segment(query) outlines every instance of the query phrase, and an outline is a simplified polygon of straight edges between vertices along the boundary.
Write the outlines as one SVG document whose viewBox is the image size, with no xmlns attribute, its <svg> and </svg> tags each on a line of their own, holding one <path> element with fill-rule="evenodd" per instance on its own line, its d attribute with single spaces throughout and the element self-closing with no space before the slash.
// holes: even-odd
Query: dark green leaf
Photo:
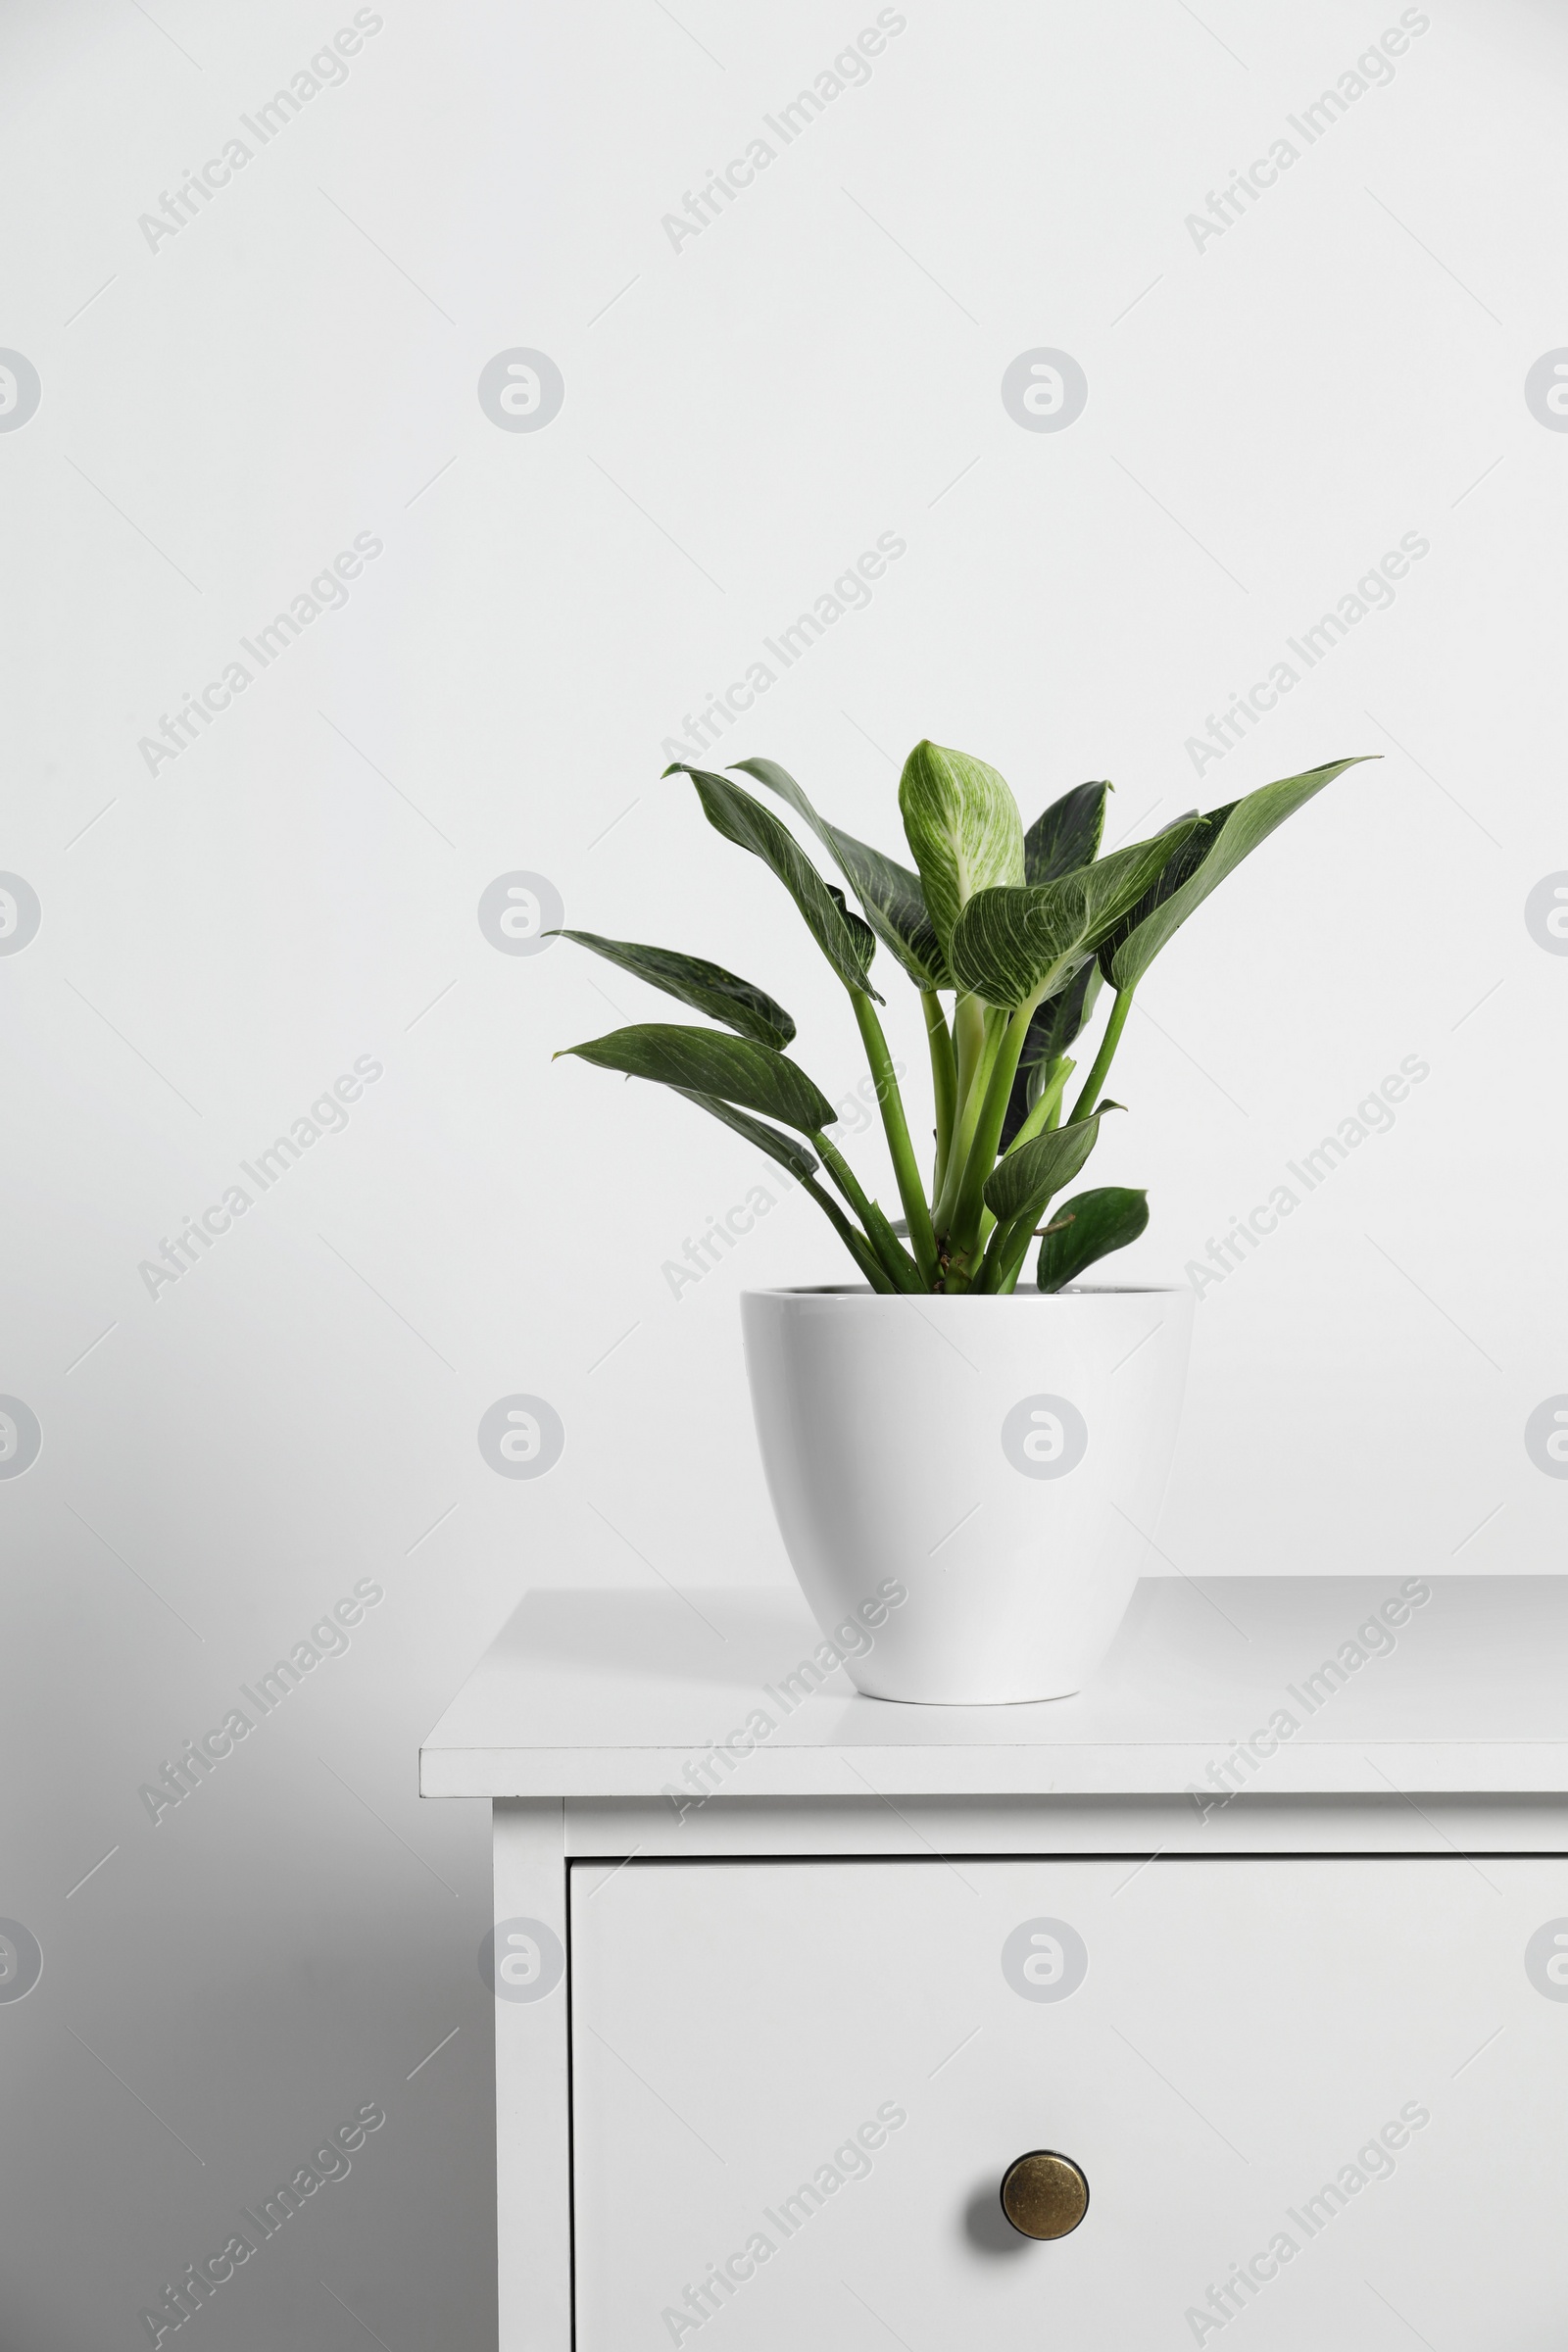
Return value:
<svg viewBox="0 0 1568 2352">
<path fill-rule="evenodd" d="M 1139 1239 L 1149 1223 L 1148 1193 L 1139 1189 L 1105 1187 L 1078 1194 L 1054 1210 L 1042 1241 L 1036 1277 L 1041 1292 L 1056 1293 L 1100 1259 Z"/>
<path fill-rule="evenodd" d="M 600 1066 L 667 1085 L 687 1093 L 710 1095 L 810 1135 L 835 1122 L 838 1114 L 808 1076 L 786 1056 L 753 1041 L 683 1025 L 641 1023 L 563 1051 Z"/>
<path fill-rule="evenodd" d="M 1163 905 L 1193 876 L 1205 859 L 1219 831 L 1237 803 L 1206 813 L 1188 811 L 1193 830 L 1180 842 L 1151 887 L 1101 943 L 1097 955 L 1097 965 L 1105 980 L 1109 980 L 1119 950 L 1157 907 Z"/>
<path fill-rule="evenodd" d="M 876 1255 L 898 1290 L 905 1295 L 926 1295 L 927 1288 L 913 1260 L 903 1248 L 893 1226 L 874 1200 L 867 1200 L 862 1213 L 868 1236 Z"/>
<path fill-rule="evenodd" d="M 867 968 L 875 954 L 876 938 L 870 927 L 860 916 L 850 909 L 845 894 L 837 885 L 828 884 L 824 886 L 846 923 L 858 956 L 862 959 L 862 968 Z"/>
<path fill-rule="evenodd" d="M 564 929 L 553 935 L 566 937 L 742 1035 L 778 1050 L 790 1044 L 797 1028 L 790 1014 L 761 989 L 708 960 L 655 946 L 615 941 L 584 931 Z"/>
<path fill-rule="evenodd" d="M 948 956 L 956 981 L 994 1006 L 1016 1007 L 1039 994 L 1055 995 L 1076 973 L 1109 932 L 1153 884 L 1175 849 L 1199 819 L 1185 819 L 1152 840 L 1131 846 L 1046 885 L 989 888 L 973 895 L 956 923 Z"/>
<path fill-rule="evenodd" d="M 693 781 L 706 815 L 720 835 L 761 858 L 786 886 L 828 960 L 847 986 L 872 995 L 866 975 L 876 940 L 865 924 L 845 914 L 841 895 L 838 901 L 787 828 L 759 801 L 724 775 L 674 761 L 663 773 L 686 772 Z"/>
<path fill-rule="evenodd" d="M 951 937 L 963 907 L 976 891 L 1024 882 L 1022 827 L 1017 806 L 1004 779 L 985 762 L 922 740 L 909 755 L 901 776 L 900 801 L 906 835 L 918 868 L 925 902 L 951 970 Z"/>
<path fill-rule="evenodd" d="M 819 1163 L 812 1154 L 791 1137 L 711 1095 L 683 1087 L 674 1087 L 673 1091 L 724 1123 L 777 1162 L 802 1183 L 817 1171 Z"/>
<path fill-rule="evenodd" d="M 1061 991 L 1042 1002 L 1032 1016 L 1021 1056 L 1021 1065 L 1026 1067 L 1053 1059 L 1070 1049 L 1092 1013 L 1101 988 L 1097 964 L 1090 960 Z"/>
<path fill-rule="evenodd" d="M 858 1230 L 846 1224 L 843 1238 L 855 1261 L 864 1276 L 873 1293 L 886 1296 L 896 1295 L 896 1287 L 880 1263 L 875 1250 Z"/>
<path fill-rule="evenodd" d="M 1098 963 L 1092 959 L 1084 964 L 1065 988 L 1037 1006 L 1029 1024 L 1000 1140 L 1000 1149 L 1005 1151 L 1023 1124 L 1037 1098 L 1047 1067 L 1061 1054 L 1069 1051 L 1093 1011 L 1102 984 Z"/>
<path fill-rule="evenodd" d="M 928 991 L 951 986 L 936 930 L 927 909 L 918 874 L 819 817 L 801 786 L 778 763 L 761 758 L 734 762 L 735 767 L 759 780 L 785 800 L 812 830 L 834 858 L 858 898 L 871 928 L 918 987 Z"/>
<path fill-rule="evenodd" d="M 1046 809 L 1024 836 L 1025 881 L 1034 886 L 1055 880 L 1092 862 L 1099 855 L 1107 796 L 1114 787 L 1107 781 L 1086 783 L 1067 793 Z"/>
<path fill-rule="evenodd" d="M 1079 1172 L 1098 1140 L 1099 1123 L 1105 1110 L 1117 1106 L 1104 1104 L 1088 1119 L 1042 1134 L 1001 1159 L 985 1183 L 982 1196 L 1001 1226 L 1026 1220 L 1032 1225 L 1056 1192 Z"/>
<path fill-rule="evenodd" d="M 1119 991 L 1135 986 L 1175 931 L 1232 870 L 1283 821 L 1359 759 L 1346 759 L 1268 784 L 1200 820 L 1200 827 L 1152 888 L 1149 906 L 1134 907 L 1102 962 L 1108 978 Z"/>
</svg>

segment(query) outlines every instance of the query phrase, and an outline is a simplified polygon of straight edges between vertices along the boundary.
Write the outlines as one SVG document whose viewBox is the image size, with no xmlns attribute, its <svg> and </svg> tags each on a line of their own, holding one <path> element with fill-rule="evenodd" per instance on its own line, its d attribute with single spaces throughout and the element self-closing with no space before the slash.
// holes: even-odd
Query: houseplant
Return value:
<svg viewBox="0 0 1568 2352">
<path fill-rule="evenodd" d="M 1111 1638 L 1136 1582 L 1174 1448 L 1193 1300 L 1188 1291 L 1083 1290 L 1077 1278 L 1145 1230 L 1146 1195 L 1114 1186 L 1059 1197 L 1084 1167 L 1112 1104 L 1103 1091 L 1137 987 L 1176 930 L 1266 835 L 1354 761 L 1335 760 L 1102 856 L 1108 782 L 1085 783 L 1056 800 L 1027 830 L 1005 780 L 983 761 L 922 740 L 905 762 L 899 800 L 915 871 L 828 823 L 782 766 L 757 758 L 722 775 L 679 762 L 713 828 L 772 869 L 848 993 L 871 1070 L 903 1216 L 895 1223 L 829 1139 L 833 1105 L 787 1053 L 795 1022 L 766 990 L 698 956 L 577 930 L 562 933 L 724 1026 L 641 1023 L 564 1050 L 595 1065 L 668 1085 L 788 1169 L 831 1222 L 862 1280 L 844 1289 L 748 1294 L 742 1312 L 761 1450 L 787 1549 L 825 1632 L 860 1628 L 849 1667 L 860 1688 L 880 1696 L 981 1702 L 1054 1696 L 1076 1688 Z M 935 1151 L 929 1187 L 922 1176 L 869 975 L 878 944 L 919 992 L 930 1056 Z M 857 914 L 770 806 L 734 779 L 741 772 L 786 806 L 831 857 L 860 905 Z M 1089 1072 L 1067 1105 L 1076 1045 L 1110 993 Z M 1031 1304 L 1014 1296 L 1038 1233 Z"/>
</svg>

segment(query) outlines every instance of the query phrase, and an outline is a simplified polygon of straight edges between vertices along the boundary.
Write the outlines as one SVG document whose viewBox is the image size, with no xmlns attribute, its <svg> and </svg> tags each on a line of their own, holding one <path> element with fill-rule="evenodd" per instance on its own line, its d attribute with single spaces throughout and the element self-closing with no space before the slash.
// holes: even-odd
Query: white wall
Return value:
<svg viewBox="0 0 1568 2352">
<path fill-rule="evenodd" d="M 1563 963 L 1526 930 L 1526 895 L 1568 862 L 1557 706 L 1566 440 L 1526 407 L 1526 370 L 1568 339 L 1561 304 L 1563 18 L 1525 0 L 1432 0 L 1396 69 L 1309 146 L 1287 125 L 1402 16 L 1339 0 L 900 8 L 875 68 L 786 148 L 761 126 L 879 12 L 623 0 L 576 11 L 377 2 L 378 30 L 266 148 L 240 126 L 355 11 L 13 0 L 3 43 L 4 343 L 38 370 L 38 412 L 0 442 L 6 675 L 0 864 L 37 892 L 41 928 L 0 965 L 7 1248 L 0 1388 L 37 1415 L 43 1450 L 0 1494 L 5 1794 L 0 1904 L 43 1948 L 37 1990 L 0 2009 L 7 2268 L 0 2343 L 35 2352 L 146 2340 L 136 2315 L 366 2102 L 387 2123 L 190 2326 L 218 2351 L 492 2341 L 488 2014 L 473 1956 L 489 1910 L 482 1809 L 417 1804 L 416 1742 L 529 1585 L 780 1578 L 740 1376 L 739 1287 L 840 1275 L 833 1239 L 797 1197 L 678 1300 L 661 1267 L 772 1169 L 679 1103 L 550 1054 L 661 1002 L 567 947 L 504 956 L 475 920 L 485 886 L 518 868 L 550 877 L 572 923 L 711 955 L 773 988 L 801 1020 L 799 1055 L 835 1096 L 861 1072 L 843 999 L 768 875 L 713 837 L 660 747 L 884 532 L 906 552 L 723 742 L 783 760 L 840 822 L 896 847 L 896 763 L 922 733 L 994 760 L 1026 807 L 1108 772 L 1123 833 L 1347 752 L 1377 752 L 1265 850 L 1165 955 L 1124 1049 L 1097 1179 L 1149 1184 L 1154 1217 L 1127 1271 L 1173 1279 L 1408 1055 L 1431 1074 L 1241 1268 L 1205 1291 L 1166 1551 L 1188 1573 L 1556 1569 L 1565 1494 L 1525 1453 L 1526 1415 L 1568 1384 L 1560 1336 Z M 351 1639 L 156 1827 L 137 1790 L 364 1578 L 383 1589 Z M 1187 742 L 1408 533 L 1429 546 L 1397 589 L 1200 780 Z M 363 1055 L 383 1074 L 197 1264 L 152 1297 L 138 1266 Z M 197 741 L 151 772 L 139 742 L 363 532 L 382 552 Z M 498 1478 L 475 1444 L 480 1414 L 513 1392 L 548 1397 L 567 1436 L 548 1477 Z M 1004 368 L 1038 346 L 1074 355 L 1090 399 L 1066 431 L 1022 431 L 999 396 Z M 543 431 L 499 431 L 475 397 L 485 363 L 519 346 L 556 361 L 565 403 Z M 760 132 L 780 151 L 728 211 L 674 249 L 661 218 Z M 239 131 L 255 152 L 205 212 L 152 246 L 138 217 Z M 1301 153 L 1251 211 L 1200 245 L 1186 218 L 1282 134 Z M 919 1069 L 918 1008 L 889 974 L 896 1051 Z"/>
</svg>

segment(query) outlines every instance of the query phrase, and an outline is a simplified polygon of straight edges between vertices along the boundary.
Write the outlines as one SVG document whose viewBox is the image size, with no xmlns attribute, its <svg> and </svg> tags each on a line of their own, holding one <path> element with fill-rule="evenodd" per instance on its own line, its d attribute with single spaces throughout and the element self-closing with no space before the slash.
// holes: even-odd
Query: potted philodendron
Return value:
<svg viewBox="0 0 1568 2352">
<path fill-rule="evenodd" d="M 1187 1287 L 1085 1287 L 1080 1276 L 1146 1229 L 1146 1194 L 1117 1186 L 1068 1192 L 1114 1105 L 1103 1091 L 1137 988 L 1173 933 L 1267 834 L 1353 762 L 1342 760 L 1264 786 L 1226 808 L 1185 815 L 1149 840 L 1101 854 L 1108 782 L 1084 783 L 1054 803 L 1027 831 L 1004 778 L 979 760 L 921 741 L 904 765 L 899 800 L 915 871 L 825 821 L 785 769 L 760 758 L 737 763 L 823 845 L 860 905 L 857 914 L 770 806 L 726 775 L 679 763 L 714 829 L 771 868 L 848 993 L 873 1077 L 903 1216 L 887 1213 L 830 1139 L 834 1107 L 787 1052 L 796 1024 L 765 989 L 674 949 L 563 933 L 723 1026 L 641 1023 L 565 1050 L 593 1064 L 667 1085 L 788 1169 L 826 1216 L 854 1261 L 858 1283 L 746 1294 L 741 1301 L 747 1361 L 764 1468 L 785 1545 L 809 1603 L 862 1690 L 882 1698 L 963 1704 L 1031 1701 L 1076 1690 L 1109 1643 L 1145 1563 L 1174 1452 L 1195 1302 Z M 929 1050 L 936 1142 L 928 1186 L 913 1143 L 869 973 L 879 943 L 919 993 Z M 1076 1090 L 1074 1047 L 1103 1009 L 1098 1045 Z"/>
</svg>

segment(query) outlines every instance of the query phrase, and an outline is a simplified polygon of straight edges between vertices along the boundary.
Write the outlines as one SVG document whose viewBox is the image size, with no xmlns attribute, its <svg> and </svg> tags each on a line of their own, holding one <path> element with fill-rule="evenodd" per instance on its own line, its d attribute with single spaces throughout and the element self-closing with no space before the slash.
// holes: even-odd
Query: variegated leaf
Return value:
<svg viewBox="0 0 1568 2352">
<path fill-rule="evenodd" d="M 710 961 L 655 946 L 617 941 L 583 931 L 564 929 L 554 935 L 567 938 L 741 1034 L 777 1050 L 789 1045 L 797 1032 L 792 1016 L 764 991 Z"/>
<path fill-rule="evenodd" d="M 866 924 L 845 913 L 841 893 L 836 899 L 791 832 L 759 801 L 727 776 L 674 761 L 663 773 L 685 772 L 692 778 L 707 818 L 725 838 L 761 858 L 782 881 L 830 963 L 846 986 L 875 996 L 866 978 L 876 940 Z"/>
<path fill-rule="evenodd" d="M 918 988 L 929 991 L 951 986 L 937 933 L 927 909 L 918 874 L 820 817 L 801 786 L 775 761 L 759 758 L 737 761 L 734 766 L 767 786 L 792 807 L 829 851 L 858 898 L 869 925 Z"/>
<path fill-rule="evenodd" d="M 1056 800 L 1030 827 L 1024 837 L 1025 880 L 1032 885 L 1049 882 L 1093 862 L 1100 850 L 1107 797 L 1113 786 L 1107 781 L 1083 784 Z"/>
<path fill-rule="evenodd" d="M 1131 1244 L 1140 1237 L 1150 1223 L 1147 1191 L 1107 1186 L 1076 1195 L 1055 1208 L 1042 1240 L 1036 1279 L 1041 1292 L 1056 1293 L 1104 1256 Z"/>
<path fill-rule="evenodd" d="M 627 1027 L 563 1051 L 599 1066 L 655 1081 L 689 1094 L 711 1095 L 742 1109 L 776 1119 L 805 1134 L 814 1134 L 836 1121 L 837 1112 L 807 1073 L 784 1055 L 753 1041 L 700 1028 L 670 1024 L 642 1024 Z"/>
<path fill-rule="evenodd" d="M 958 983 L 994 1005 L 1011 1008 L 1061 990 L 1091 956 L 1102 939 L 1151 887 L 1197 819 L 1185 819 L 1154 839 L 1130 847 L 1046 885 L 984 889 L 971 898 L 955 926 L 949 960 Z"/>
<path fill-rule="evenodd" d="M 1199 820 L 1200 828 L 1152 884 L 1145 904 L 1133 906 L 1103 948 L 1101 966 L 1118 991 L 1134 987 L 1178 928 L 1230 872 L 1280 824 L 1348 767 L 1373 755 L 1338 760 L 1265 786 Z"/>
<path fill-rule="evenodd" d="M 1018 808 L 1004 779 L 985 762 L 922 740 L 909 755 L 901 777 L 900 802 L 906 835 L 919 871 L 925 903 L 951 967 L 951 940 L 962 908 L 977 891 L 1024 883 L 1023 832 Z"/>
<path fill-rule="evenodd" d="M 1100 1120 L 1109 1105 L 1102 1105 L 1090 1118 L 1039 1135 L 1000 1160 L 984 1185 L 983 1198 L 1002 1227 L 1026 1219 L 1032 1225 L 1054 1195 L 1079 1172 L 1098 1140 Z"/>
<path fill-rule="evenodd" d="M 715 1096 L 685 1087 L 675 1087 L 671 1089 L 732 1129 L 781 1165 L 802 1183 L 814 1174 L 820 1164 L 810 1152 L 791 1137 L 726 1102 Z"/>
</svg>

